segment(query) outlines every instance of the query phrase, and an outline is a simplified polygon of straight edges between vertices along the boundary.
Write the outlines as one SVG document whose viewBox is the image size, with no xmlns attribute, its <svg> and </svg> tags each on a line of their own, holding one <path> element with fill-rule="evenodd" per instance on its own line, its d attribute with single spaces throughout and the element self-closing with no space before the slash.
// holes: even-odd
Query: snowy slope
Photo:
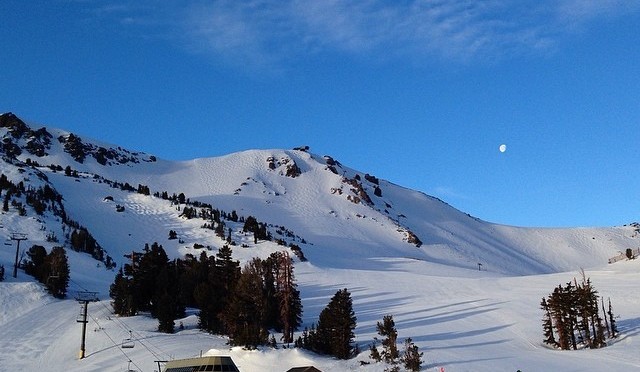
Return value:
<svg viewBox="0 0 640 372">
<path fill-rule="evenodd" d="M 242 371 L 272 370 L 281 372 L 293 366 L 313 364 L 323 370 L 385 370 L 383 365 L 360 366 L 358 360 L 368 360 L 366 350 L 375 335 L 375 324 L 386 314 L 394 314 L 400 338 L 411 337 L 425 353 L 426 369 L 444 367 L 448 371 L 500 370 L 629 370 L 640 367 L 640 358 L 629 351 L 640 346 L 636 331 L 640 323 L 640 310 L 631 290 L 640 280 L 636 261 L 607 265 L 608 258 L 640 245 L 636 226 L 564 229 L 520 228 L 489 223 L 460 212 L 442 201 L 349 168 L 330 158 L 299 150 L 252 150 L 220 157 L 174 162 L 83 138 L 87 155 L 80 164 L 57 139 L 70 133 L 56 129 L 46 129 L 52 136 L 45 154 L 26 151 L 12 157 L 5 153 L 0 169 L 10 180 L 38 187 L 47 182 L 61 194 L 67 216 L 86 227 L 111 257 L 120 265 L 131 250 L 141 250 L 145 243 L 160 242 L 171 257 L 197 252 L 194 242 L 210 248 L 212 253 L 224 243 L 212 230 L 200 228 L 204 220 L 180 217 L 183 206 L 159 198 L 111 187 L 112 182 L 146 185 L 153 192 L 184 193 L 187 198 L 267 223 L 272 234 L 300 246 L 309 262 L 296 262 L 296 273 L 303 300 L 305 325 L 311 325 L 336 290 L 347 287 L 352 294 L 358 319 L 357 340 L 364 352 L 357 360 L 337 361 L 298 350 L 228 351 L 224 339 L 198 332 L 195 314 L 181 321 L 187 327 L 173 336 L 155 333 L 156 321 L 144 317 L 114 318 L 109 311 L 108 288 L 115 275 L 89 256 L 68 250 L 72 281 L 70 291 L 96 290 L 103 301 L 90 304 L 91 319 L 87 359 L 77 360 L 80 326 L 75 321 L 79 306 L 73 299 L 54 300 L 20 270 L 17 280 L 11 277 L 15 244 L 0 251 L 0 261 L 7 269 L 6 282 L 0 282 L 0 370 L 19 368 L 34 370 L 47 366 L 53 370 L 124 370 L 127 366 L 145 371 L 157 369 L 154 360 L 194 356 L 213 347 L 233 356 Z M 603 296 L 611 296 L 620 318 L 622 336 L 613 346 L 597 351 L 559 352 L 542 347 L 539 302 L 556 285 L 570 280 L 584 267 Z M 22 248 L 38 243 L 48 248 L 57 244 L 45 240 L 53 232 L 63 244 L 65 235 L 58 217 L 48 212 L 38 217 L 31 209 L 22 217 L 13 209 L 0 215 L 3 233 L 25 232 L 29 238 Z M 257 242 L 240 232 L 243 224 L 229 222 L 236 243 L 233 256 L 242 261 L 287 248 L 272 242 Z M 24 150 L 31 140 L 0 127 L 0 134 Z M 139 345 L 126 351 L 116 346 L 132 329 Z M 101 165 L 91 152 L 103 147 L 115 158 Z M 51 169 L 51 164 L 77 171 L 78 178 Z M 167 240 L 169 230 L 177 230 L 180 240 Z M 279 225 L 292 235 L 278 235 Z M 116 212 L 116 204 L 125 207 L 123 212 Z M 422 244 L 409 241 L 413 234 Z"/>
</svg>

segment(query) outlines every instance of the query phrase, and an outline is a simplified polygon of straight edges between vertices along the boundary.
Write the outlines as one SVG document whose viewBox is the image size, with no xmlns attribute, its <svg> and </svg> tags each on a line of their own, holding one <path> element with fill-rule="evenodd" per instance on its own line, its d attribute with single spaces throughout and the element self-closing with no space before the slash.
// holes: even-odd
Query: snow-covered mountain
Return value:
<svg viewBox="0 0 640 372">
<path fill-rule="evenodd" d="M 0 262 L 7 269 L 6 280 L 0 283 L 0 350 L 0 369 L 34 369 L 49 365 L 55 370 L 121 370 L 126 366 L 152 371 L 155 360 L 196 355 L 202 350 L 225 348 L 223 339 L 198 332 L 194 314 L 182 321 L 187 327 L 173 336 L 156 333 L 154 321 L 144 317 L 116 318 L 109 314 L 108 288 L 116 272 L 104 266 L 121 265 L 132 250 L 140 251 L 146 243 L 159 242 L 172 258 L 207 249 L 213 253 L 227 241 L 205 226 L 206 220 L 199 217 L 203 210 L 216 210 L 226 215 L 234 256 L 242 262 L 280 250 L 292 250 L 296 255 L 296 273 L 302 294 L 305 324 L 310 326 L 335 290 L 346 287 L 352 292 L 358 321 L 357 339 L 364 351 L 375 335 L 375 324 L 386 314 L 394 314 L 401 338 L 410 336 L 425 353 L 425 369 L 444 367 L 447 371 L 506 370 L 554 370 L 578 363 L 582 371 L 601 366 L 640 366 L 639 357 L 624 355 L 628 345 L 639 346 L 635 335 L 640 314 L 633 306 L 638 300 L 624 294 L 628 287 L 640 283 L 635 262 L 619 262 L 611 272 L 606 260 L 640 244 L 639 226 L 561 229 L 524 228 L 493 224 L 465 214 L 438 199 L 351 168 L 328 156 L 322 156 L 305 147 L 289 150 L 251 150 L 220 157 L 177 162 L 107 144 L 59 129 L 30 127 L 13 114 L 0 115 L 1 156 L 0 172 L 11 182 L 33 192 L 46 186 L 61 197 L 51 199 L 41 212 L 29 204 L 26 195 L 12 197 L 18 201 L 0 216 L 5 237 L 17 232 L 28 234 L 21 247 L 70 245 L 70 223 L 85 227 L 101 249 L 101 253 L 85 254 L 68 249 L 72 277 L 69 300 L 54 300 L 20 270 L 17 279 L 11 278 L 16 243 L 1 251 Z M 538 303 L 556 285 L 570 280 L 583 267 L 605 295 L 613 298 L 635 320 L 620 324 L 629 330 L 624 341 L 599 351 L 566 353 L 543 348 Z M 314 364 L 325 370 L 384 370 L 382 365 L 359 366 L 357 361 L 336 361 L 299 350 L 230 351 L 242 371 L 263 370 L 283 371 L 298 364 Z M 72 299 L 74 290 L 97 291 L 102 301 L 91 304 L 95 331 L 89 335 L 89 356 L 79 361 L 76 356 L 81 331 L 75 321 L 78 304 Z M 251 215 L 265 225 L 273 240 L 257 240 L 242 231 L 242 221 Z M 126 352 L 115 345 L 133 329 L 142 347 Z M 169 239 L 170 230 L 178 239 Z M 357 360 L 366 360 L 367 351 Z"/>
</svg>

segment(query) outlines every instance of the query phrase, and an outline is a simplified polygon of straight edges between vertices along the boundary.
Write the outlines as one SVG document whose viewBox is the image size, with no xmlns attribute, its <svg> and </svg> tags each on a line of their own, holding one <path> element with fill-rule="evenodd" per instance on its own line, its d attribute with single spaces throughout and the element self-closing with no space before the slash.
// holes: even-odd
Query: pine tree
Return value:
<svg viewBox="0 0 640 372">
<path fill-rule="evenodd" d="M 422 359 L 423 353 L 419 352 L 419 348 L 413 343 L 411 338 L 405 339 L 403 354 L 401 360 L 405 368 L 409 371 L 419 371 L 423 362 Z"/>
<path fill-rule="evenodd" d="M 244 266 L 227 307 L 224 313 L 224 318 L 225 328 L 229 334 L 231 344 L 243 346 L 248 349 L 252 349 L 260 345 L 266 344 L 268 340 L 268 333 L 266 329 L 263 325 L 264 307 L 263 286 L 260 264 L 259 260 L 254 260 Z"/>
<path fill-rule="evenodd" d="M 45 284 L 49 292 L 56 298 L 64 298 L 66 295 L 70 275 L 68 260 L 64 248 L 59 246 L 53 248 L 47 257 L 45 265 L 48 267 L 48 273 Z"/>
<path fill-rule="evenodd" d="M 606 315 L 607 314 L 605 310 L 604 301 L 603 297 L 602 299 L 601 297 L 601 306 L 604 317 L 605 324 L 607 332 L 609 338 L 611 338 L 611 330 L 609 325 L 608 318 Z"/>
<path fill-rule="evenodd" d="M 570 340 L 568 334 L 570 331 L 565 323 L 566 316 L 564 312 L 562 303 L 564 295 L 562 286 L 557 286 L 554 290 L 547 302 L 549 306 L 552 318 L 555 325 L 558 336 L 558 346 L 563 350 L 569 349 L 569 344 Z"/>
<path fill-rule="evenodd" d="M 144 253 L 141 257 L 137 268 L 133 277 L 133 296 L 136 302 L 136 308 L 141 311 L 150 311 L 152 316 L 156 317 L 156 304 L 153 300 L 154 295 L 156 294 L 157 280 L 161 271 L 167 268 L 169 263 L 168 257 L 162 246 L 154 242 L 151 246 L 145 245 Z"/>
<path fill-rule="evenodd" d="M 374 339 L 374 341 L 370 346 L 369 351 L 370 349 L 370 358 L 374 360 L 376 362 L 380 362 L 382 361 L 382 357 L 378 350 L 377 346 Z"/>
<path fill-rule="evenodd" d="M 583 281 L 581 286 L 576 283 L 576 303 L 577 313 L 579 313 L 581 317 L 579 327 L 582 341 L 586 343 L 589 348 L 594 348 L 591 336 L 591 331 L 590 324 L 592 311 L 591 302 L 591 293 L 590 282 L 583 277 Z"/>
<path fill-rule="evenodd" d="M 345 289 L 336 292 L 325 309 L 324 308 L 320 314 L 316 332 L 312 343 L 315 350 L 321 353 L 333 355 L 341 359 L 348 359 L 351 355 L 352 348 L 351 346 L 354 336 L 354 330 L 356 326 L 356 317 L 352 305 L 352 301 L 350 293 Z"/>
<path fill-rule="evenodd" d="M 293 342 L 294 331 L 301 325 L 302 305 L 299 292 L 296 287 L 295 279 L 293 271 L 293 262 L 286 251 L 279 254 L 277 262 L 276 287 L 279 310 L 279 320 L 282 325 L 283 337 L 283 342 L 288 343 Z"/>
<path fill-rule="evenodd" d="M 378 322 L 376 328 L 379 335 L 383 337 L 382 342 L 383 350 L 381 354 L 385 362 L 392 364 L 396 364 L 399 357 L 399 352 L 397 346 L 397 332 L 394 321 L 392 315 L 384 315 L 382 323 Z"/>
<path fill-rule="evenodd" d="M 171 334 L 175 332 L 175 315 L 174 311 L 175 303 L 175 298 L 167 292 L 163 292 L 163 293 L 157 296 L 156 299 L 157 304 L 155 313 L 158 320 L 158 331 Z"/>
<path fill-rule="evenodd" d="M 582 279 L 580 285 L 575 278 L 573 283 L 567 283 L 566 287 L 559 285 L 547 299 L 543 298 L 540 305 L 545 314 L 543 318 L 544 342 L 551 345 L 555 345 L 564 350 L 571 349 L 577 349 L 578 344 L 584 345 L 590 348 L 598 348 L 606 346 L 605 329 L 608 331 L 609 337 L 613 337 L 614 331 L 610 325 L 610 321 L 614 321 L 610 304 L 608 316 L 601 317 L 599 312 L 598 295 L 589 278 L 582 272 Z M 604 301 L 601 301 L 602 309 L 604 314 Z M 559 338 L 555 339 L 554 330 Z"/>
<path fill-rule="evenodd" d="M 42 246 L 38 245 L 33 245 L 26 253 L 28 259 L 24 265 L 24 269 L 26 273 L 34 277 L 37 281 L 43 282 L 45 274 L 45 263 L 47 255 L 46 249 Z"/>
<path fill-rule="evenodd" d="M 562 304 L 562 306 L 565 316 L 565 321 L 573 350 L 577 350 L 577 339 L 574 331 L 577 327 L 578 322 L 577 319 L 577 312 L 578 314 L 576 303 L 576 290 L 572 283 L 568 282 L 565 288 Z"/>
<path fill-rule="evenodd" d="M 165 333 L 174 333 L 175 329 L 175 319 L 184 315 L 184 306 L 180 303 L 178 293 L 178 287 L 175 262 L 171 262 L 166 266 L 161 268 L 156 279 L 155 286 L 155 291 L 152 302 L 154 303 L 152 315 L 156 317 L 159 323 L 158 330 Z"/>
<path fill-rule="evenodd" d="M 234 291 L 236 284 L 239 279 L 241 270 L 238 261 L 233 261 L 232 256 L 232 249 L 227 245 L 222 246 L 216 255 L 215 268 L 211 273 L 209 280 L 210 285 L 216 300 L 213 305 L 213 310 L 218 318 L 221 318 Z M 224 324 L 222 329 L 214 331 L 218 332 L 229 333 L 224 328 Z"/>
<path fill-rule="evenodd" d="M 113 283 L 111 284 L 109 293 L 112 300 L 111 304 L 115 314 L 123 316 L 130 316 L 135 315 L 136 311 L 134 307 L 131 291 L 131 280 L 124 275 L 122 267 L 115 278 Z"/>
<path fill-rule="evenodd" d="M 616 322 L 612 309 L 611 301 L 609 298 L 608 303 L 608 309 L 607 314 L 609 318 L 609 321 L 611 329 L 611 337 L 613 338 L 617 337 L 617 333 L 618 333 Z"/>
<path fill-rule="evenodd" d="M 549 307 L 545 298 L 543 297 L 540 305 L 542 310 L 544 311 L 543 326 L 544 338 L 545 336 L 544 343 L 553 346 L 559 346 L 554 336 L 553 325 L 551 314 Z"/>
<path fill-rule="evenodd" d="M 199 328 L 208 332 L 213 333 L 221 332 L 222 328 L 221 320 L 218 316 L 223 308 L 220 304 L 223 300 L 219 296 L 221 284 L 217 282 L 219 275 L 217 275 L 217 263 L 214 256 L 207 257 L 206 253 L 202 252 L 199 260 L 197 277 L 198 279 L 193 291 L 193 296 L 196 306 L 201 310 L 198 314 Z"/>
</svg>

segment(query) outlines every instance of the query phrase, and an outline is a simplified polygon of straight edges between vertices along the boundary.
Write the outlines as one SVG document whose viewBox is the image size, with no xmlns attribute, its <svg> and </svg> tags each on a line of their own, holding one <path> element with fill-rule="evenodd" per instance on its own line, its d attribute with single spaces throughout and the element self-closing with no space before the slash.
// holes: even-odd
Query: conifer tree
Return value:
<svg viewBox="0 0 640 372">
<path fill-rule="evenodd" d="M 219 249 L 213 261 L 213 265 L 210 269 L 206 292 L 211 296 L 208 311 L 208 331 L 215 333 L 229 333 L 224 329 L 224 325 L 221 321 L 225 310 L 233 292 L 240 275 L 240 271 L 239 262 L 232 259 L 232 251 L 229 246 L 225 245 Z"/>
<path fill-rule="evenodd" d="M 312 343 L 315 350 L 321 353 L 333 355 L 341 359 L 348 359 L 351 355 L 352 348 L 351 346 L 354 336 L 354 330 L 356 326 L 356 317 L 352 305 L 352 301 L 350 293 L 345 289 L 336 292 L 327 306 L 320 314 L 315 336 Z"/>
<path fill-rule="evenodd" d="M 155 318 L 156 303 L 153 302 L 153 298 L 156 292 L 157 283 L 156 282 L 160 272 L 168 266 L 169 260 L 162 246 L 155 242 L 150 246 L 145 245 L 144 253 L 141 257 L 137 268 L 133 277 L 133 284 L 134 290 L 133 296 L 136 301 L 136 309 L 143 311 L 150 311 Z"/>
<path fill-rule="evenodd" d="M 374 339 L 374 341 L 370 346 L 369 351 L 370 349 L 370 358 L 374 360 L 376 362 L 380 362 L 382 361 L 382 357 L 378 350 L 377 346 Z"/>
<path fill-rule="evenodd" d="M 288 343 L 293 342 L 294 331 L 301 325 L 302 305 L 299 292 L 296 287 L 295 279 L 293 269 L 293 262 L 286 251 L 280 252 L 278 260 L 276 280 L 276 287 L 279 309 L 279 318 L 283 333 L 283 342 Z"/>
<path fill-rule="evenodd" d="M 544 312 L 543 325 L 543 329 L 545 340 L 544 338 L 544 343 L 549 344 L 547 345 L 557 346 L 558 344 L 555 339 L 554 335 L 552 318 L 551 316 L 551 312 L 546 300 L 543 296 L 541 303 L 541 308 Z"/>
<path fill-rule="evenodd" d="M 172 262 L 161 268 L 156 279 L 155 286 L 155 291 L 152 302 L 154 303 L 152 315 L 156 317 L 159 323 L 158 330 L 165 333 L 174 333 L 175 329 L 175 319 L 184 315 L 185 310 L 179 299 L 178 290 L 178 285 L 176 271 L 176 264 Z"/>
<path fill-rule="evenodd" d="M 115 314 L 125 316 L 130 316 L 135 315 L 136 311 L 134 305 L 131 290 L 131 280 L 124 275 L 122 267 L 115 276 L 114 282 L 110 285 L 110 289 L 109 293 L 112 300 L 111 304 Z"/>
<path fill-rule="evenodd" d="M 47 266 L 48 272 L 45 285 L 50 293 L 57 298 L 63 298 L 66 296 L 70 274 L 68 261 L 64 247 L 57 246 L 59 247 L 53 247 L 50 253 L 47 257 L 45 264 Z"/>
<path fill-rule="evenodd" d="M 606 315 L 607 313 L 605 310 L 604 300 L 605 299 L 601 298 L 601 307 L 603 314 L 606 328 L 608 337 L 611 338 L 611 330 L 609 325 L 608 318 Z"/>
<path fill-rule="evenodd" d="M 193 297 L 195 302 L 200 310 L 198 315 L 200 328 L 211 333 L 222 333 L 222 323 L 219 316 L 224 308 L 226 302 L 226 298 L 222 298 L 222 289 L 223 285 L 219 281 L 220 275 L 218 275 L 218 265 L 215 256 L 207 257 L 206 253 L 202 252 L 199 263 L 199 271 L 197 275 L 199 281 L 194 288 Z"/>
<path fill-rule="evenodd" d="M 26 273 L 32 276 L 37 280 L 41 282 L 44 280 L 45 270 L 45 262 L 47 255 L 46 249 L 40 245 L 33 245 L 26 253 L 28 258 L 24 266 L 24 269 Z"/>
<path fill-rule="evenodd" d="M 615 318 L 613 312 L 610 298 L 608 301 L 608 309 L 607 314 L 609 318 L 609 321 L 611 329 L 611 337 L 613 338 L 617 337 L 618 332 Z"/>
<path fill-rule="evenodd" d="M 263 318 L 264 312 L 264 304 L 262 276 L 260 272 L 260 264 L 258 260 L 254 260 L 249 263 L 243 268 L 224 313 L 224 318 L 225 328 L 229 334 L 231 344 L 243 346 L 250 349 L 266 344 L 268 337 L 268 333 L 264 325 Z"/>
<path fill-rule="evenodd" d="M 397 346 L 397 332 L 394 321 L 392 315 L 384 315 L 382 323 L 378 321 L 376 328 L 379 335 L 383 337 L 382 341 L 383 350 L 381 354 L 385 362 L 392 364 L 396 364 L 399 357 L 399 352 Z"/>
<path fill-rule="evenodd" d="M 606 346 L 605 335 L 605 328 L 609 333 L 609 337 L 613 337 L 614 333 L 609 324 L 613 319 L 612 314 L 607 313 L 608 317 L 603 317 L 607 327 L 603 324 L 603 318 L 599 314 L 598 295 L 590 280 L 582 273 L 582 279 L 579 284 L 576 279 L 565 286 L 559 285 L 547 299 L 543 298 L 541 304 L 541 308 L 545 313 L 543 318 L 544 342 L 558 347 L 565 350 L 570 348 L 576 350 L 580 344 L 590 348 L 598 348 Z M 602 301 L 602 309 L 604 314 L 604 302 Z M 558 337 L 555 339 L 554 330 Z"/>
<path fill-rule="evenodd" d="M 419 371 L 423 362 L 422 359 L 423 353 L 419 352 L 419 348 L 413 343 L 411 338 L 405 339 L 403 354 L 401 360 L 405 368 L 409 371 Z"/>
</svg>

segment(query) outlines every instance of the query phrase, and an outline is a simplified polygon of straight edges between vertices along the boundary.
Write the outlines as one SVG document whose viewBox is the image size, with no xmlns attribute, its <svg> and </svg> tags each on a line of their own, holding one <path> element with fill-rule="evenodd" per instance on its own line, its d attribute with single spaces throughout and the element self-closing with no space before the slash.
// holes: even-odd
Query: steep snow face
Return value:
<svg viewBox="0 0 640 372">
<path fill-rule="evenodd" d="M 284 226 L 303 237 L 308 243 L 303 249 L 312 262 L 337 267 L 376 267 L 370 257 L 405 257 L 469 269 L 483 269 L 505 274 L 523 275 L 573 270 L 601 265 L 610 257 L 636 244 L 635 227 L 609 228 L 553 229 L 522 228 L 492 224 L 469 216 L 439 200 L 419 192 L 407 189 L 340 165 L 330 165 L 326 158 L 300 151 L 270 150 L 252 150 L 226 156 L 174 163 L 160 160 L 156 162 L 105 168 L 102 176 L 134 185 L 141 183 L 154 190 L 185 194 L 188 198 L 211 204 L 226 211 L 236 210 L 239 215 L 252 216 L 271 224 Z M 145 210 L 150 200 L 138 198 L 138 209 Z M 421 241 L 421 245 L 411 242 L 412 233 Z M 72 190 L 78 183 L 74 182 L 67 193 L 76 194 Z"/>
</svg>

